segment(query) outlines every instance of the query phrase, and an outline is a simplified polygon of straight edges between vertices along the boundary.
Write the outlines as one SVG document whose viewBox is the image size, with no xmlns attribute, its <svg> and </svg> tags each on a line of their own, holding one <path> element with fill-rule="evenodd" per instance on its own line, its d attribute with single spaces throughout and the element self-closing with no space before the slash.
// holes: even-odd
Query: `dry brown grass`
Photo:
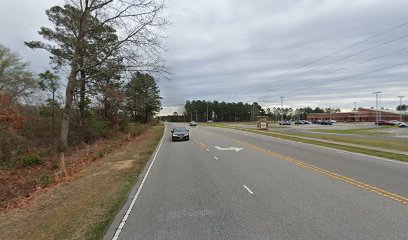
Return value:
<svg viewBox="0 0 408 240">
<path fill-rule="evenodd" d="M 41 190 L 28 206 L 21 208 L 16 208 L 0 214 L 0 239 L 99 239 L 114 216 L 124 202 L 138 175 L 154 150 L 163 133 L 163 126 L 154 126 L 128 144 L 90 165 L 80 172 L 70 181 L 61 183 L 50 188 Z"/>
</svg>

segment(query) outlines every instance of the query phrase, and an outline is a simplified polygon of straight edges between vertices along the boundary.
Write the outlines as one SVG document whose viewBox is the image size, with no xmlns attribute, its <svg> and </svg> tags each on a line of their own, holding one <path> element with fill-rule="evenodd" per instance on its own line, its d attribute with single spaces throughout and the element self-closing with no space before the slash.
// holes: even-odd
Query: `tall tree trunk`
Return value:
<svg viewBox="0 0 408 240">
<path fill-rule="evenodd" d="M 68 80 L 66 91 L 65 103 L 61 125 L 61 129 L 60 140 L 62 151 L 66 151 L 68 147 L 68 134 L 69 130 L 70 114 L 72 106 L 73 99 L 75 88 L 76 74 L 77 76 L 78 68 L 78 60 L 74 59 L 72 65 L 71 71 Z"/>
<path fill-rule="evenodd" d="M 78 36 L 75 43 L 75 48 L 71 64 L 71 68 L 66 89 L 65 104 L 61 126 L 60 142 L 61 146 L 61 159 L 64 159 L 64 153 L 68 147 L 68 134 L 69 130 L 70 116 L 76 84 L 76 77 L 78 73 L 81 69 L 79 67 L 81 59 L 81 54 L 83 54 L 83 43 L 85 36 L 85 28 L 89 12 L 89 1 L 85 0 L 84 10 L 82 15 L 80 21 L 78 32 Z"/>
<path fill-rule="evenodd" d="M 81 54 L 80 59 L 79 64 L 80 62 L 80 66 L 79 66 L 81 70 L 80 71 L 80 96 L 79 109 L 81 121 L 82 122 L 84 117 L 85 103 L 85 99 L 86 95 L 85 90 L 86 92 L 86 79 L 85 81 L 86 75 L 85 70 L 81 69 L 84 65 L 84 57 L 82 53 Z"/>
</svg>

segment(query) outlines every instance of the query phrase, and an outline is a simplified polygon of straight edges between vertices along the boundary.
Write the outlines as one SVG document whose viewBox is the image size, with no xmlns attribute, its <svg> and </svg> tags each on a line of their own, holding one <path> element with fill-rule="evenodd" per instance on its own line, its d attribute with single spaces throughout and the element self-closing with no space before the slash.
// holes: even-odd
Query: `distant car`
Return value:
<svg viewBox="0 0 408 240">
<path fill-rule="evenodd" d="M 393 125 L 396 126 L 402 123 L 402 122 L 395 120 L 390 120 L 392 121 L 388 121 Z"/>
<path fill-rule="evenodd" d="M 310 121 L 305 120 L 304 119 L 303 124 L 312 124 Z"/>
<path fill-rule="evenodd" d="M 213 123 L 213 120 L 209 120 L 206 122 L 210 123 Z"/>
<path fill-rule="evenodd" d="M 183 140 L 189 141 L 189 130 L 184 127 L 176 127 L 171 131 L 172 133 L 172 141 Z"/>
<path fill-rule="evenodd" d="M 408 127 L 408 123 L 404 122 L 401 122 L 398 126 L 401 128 L 407 128 Z"/>
<path fill-rule="evenodd" d="M 291 122 L 289 121 L 282 121 L 284 122 L 279 122 L 279 125 L 291 125 Z"/>
<path fill-rule="evenodd" d="M 321 124 L 322 122 L 322 120 L 316 120 L 311 123 L 315 124 Z"/>
<path fill-rule="evenodd" d="M 323 125 L 333 125 L 333 123 L 329 120 L 324 120 L 323 122 L 322 120 L 320 124 Z"/>
<path fill-rule="evenodd" d="M 298 125 L 305 124 L 303 120 L 297 120 L 293 123 L 296 125 Z"/>
<path fill-rule="evenodd" d="M 195 121 L 191 121 L 190 124 L 190 126 L 197 126 L 197 123 Z"/>
<path fill-rule="evenodd" d="M 392 125 L 390 126 L 395 125 L 391 122 L 383 120 L 379 120 L 377 123 L 377 125 L 381 126 L 384 125 Z"/>
<path fill-rule="evenodd" d="M 336 120 L 327 120 L 330 121 L 332 123 L 336 123 Z"/>
</svg>

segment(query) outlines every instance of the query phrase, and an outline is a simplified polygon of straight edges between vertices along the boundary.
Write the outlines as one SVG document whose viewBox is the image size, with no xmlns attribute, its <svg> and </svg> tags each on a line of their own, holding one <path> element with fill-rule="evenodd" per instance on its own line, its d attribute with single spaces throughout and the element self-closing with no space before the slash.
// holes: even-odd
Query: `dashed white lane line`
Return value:
<svg viewBox="0 0 408 240">
<path fill-rule="evenodd" d="M 251 189 L 250 189 L 245 185 L 242 186 L 248 191 L 250 195 L 253 195 L 254 194 Z"/>
<path fill-rule="evenodd" d="M 214 159 L 218 160 L 218 158 L 214 156 Z"/>
</svg>

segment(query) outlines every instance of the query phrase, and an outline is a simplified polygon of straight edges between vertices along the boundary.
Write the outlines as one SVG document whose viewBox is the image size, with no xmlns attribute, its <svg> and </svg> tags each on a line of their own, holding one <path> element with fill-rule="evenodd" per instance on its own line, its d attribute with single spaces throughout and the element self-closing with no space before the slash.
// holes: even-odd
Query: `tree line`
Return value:
<svg viewBox="0 0 408 240">
<path fill-rule="evenodd" d="M 263 109 L 257 102 L 250 103 L 236 102 L 223 102 L 199 100 L 187 100 L 184 106 L 184 112 L 180 114 L 175 112 L 171 115 L 163 118 L 169 121 L 198 121 L 203 122 L 208 120 L 217 121 L 255 121 L 258 116 L 268 116 L 271 121 L 279 121 L 283 118 L 285 120 L 306 119 L 308 113 L 340 112 L 340 109 L 328 108 L 325 109 L 317 107 L 313 109 L 309 107 L 293 109 L 294 108 L 282 108 L 276 107 Z"/>
<path fill-rule="evenodd" d="M 63 157 L 70 147 L 82 143 L 90 143 L 101 137 L 105 137 L 117 131 L 126 130 L 128 121 L 150 122 L 161 109 L 160 91 L 157 85 L 157 78 L 166 71 L 162 58 L 161 30 L 168 22 L 160 15 L 164 7 L 163 2 L 138 0 L 131 1 L 121 0 L 69 0 L 62 6 L 53 6 L 45 12 L 53 27 L 42 27 L 38 32 L 44 41 L 25 41 L 26 47 L 48 51 L 50 58 L 50 69 L 37 75 L 30 71 L 29 64 L 5 46 L 0 45 L 0 156 L 1 166 L 9 166 L 28 154 L 35 155 L 54 154 L 59 153 L 59 157 Z"/>
</svg>

